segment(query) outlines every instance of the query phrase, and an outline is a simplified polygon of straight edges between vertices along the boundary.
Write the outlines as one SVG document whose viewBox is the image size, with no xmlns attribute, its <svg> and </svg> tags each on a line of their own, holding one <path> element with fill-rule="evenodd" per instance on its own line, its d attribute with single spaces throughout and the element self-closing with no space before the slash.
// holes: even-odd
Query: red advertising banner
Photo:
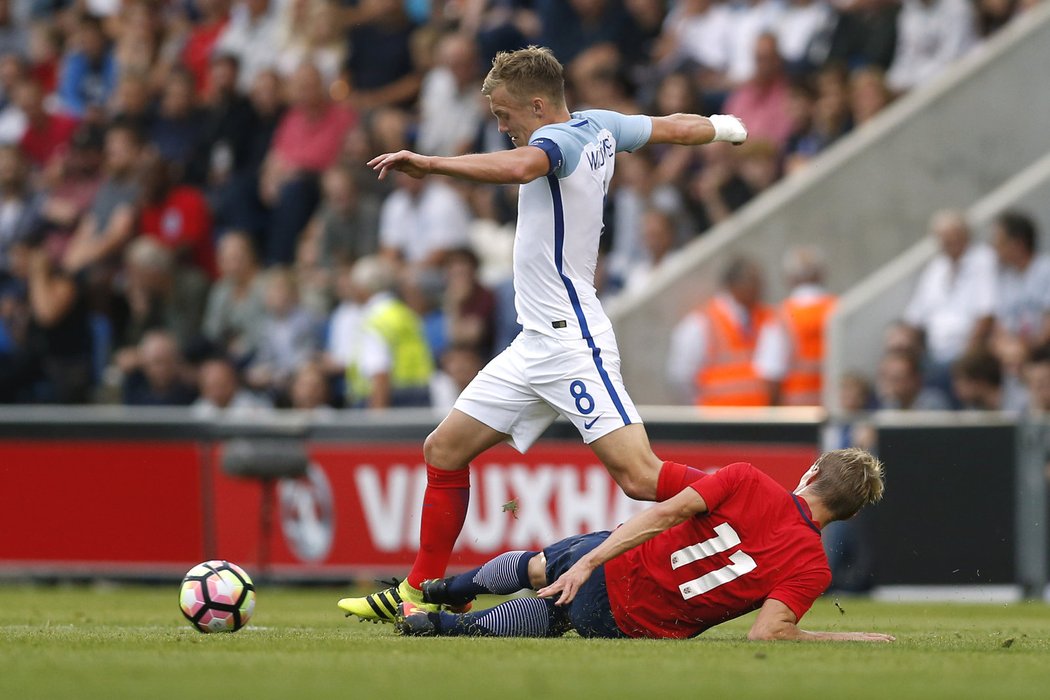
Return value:
<svg viewBox="0 0 1050 700">
<path fill-rule="evenodd" d="M 167 575 L 213 556 L 233 560 L 252 571 L 266 565 L 270 574 L 293 578 L 345 578 L 407 570 L 415 554 L 425 476 L 419 443 L 315 443 L 307 446 L 312 464 L 305 478 L 278 481 L 272 490 L 273 516 L 269 536 L 261 543 L 264 488 L 256 481 L 229 477 L 221 472 L 221 448 L 201 443 L 126 442 L 0 442 L 0 474 L 4 481 L 0 526 L 0 571 L 44 571 L 151 572 Z M 587 447 L 577 442 L 542 442 L 523 455 L 504 445 L 486 452 L 471 468 L 471 507 L 451 565 L 458 569 L 474 566 L 505 550 L 540 548 L 564 536 L 613 527 L 646 505 L 626 498 Z M 735 461 L 750 461 L 790 489 L 816 456 L 817 448 L 797 445 L 664 443 L 654 446 L 660 456 L 710 470 Z"/>
</svg>

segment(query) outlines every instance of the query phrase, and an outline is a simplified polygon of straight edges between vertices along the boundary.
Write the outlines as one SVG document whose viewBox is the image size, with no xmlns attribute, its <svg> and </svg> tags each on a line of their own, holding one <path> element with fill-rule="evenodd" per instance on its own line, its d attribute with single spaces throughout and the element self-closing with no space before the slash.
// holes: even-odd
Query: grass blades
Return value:
<svg viewBox="0 0 1050 700">
<path fill-rule="evenodd" d="M 885 631 L 899 637 L 894 645 L 749 643 L 745 639 L 751 616 L 713 629 L 697 639 L 685 641 L 584 640 L 574 636 L 549 640 L 483 639 L 404 639 L 395 636 L 391 627 L 347 621 L 334 605 L 345 589 L 262 587 L 251 626 L 233 635 L 202 635 L 191 628 L 178 612 L 177 586 L 0 586 L 0 698 L 276 698 L 365 698 L 438 700 L 444 698 L 699 698 L 811 698 L 818 695 L 848 698 L 1045 698 L 1050 687 L 1050 607 L 1040 603 L 989 605 L 876 603 L 861 599 L 820 599 L 802 625 L 808 629 Z"/>
</svg>

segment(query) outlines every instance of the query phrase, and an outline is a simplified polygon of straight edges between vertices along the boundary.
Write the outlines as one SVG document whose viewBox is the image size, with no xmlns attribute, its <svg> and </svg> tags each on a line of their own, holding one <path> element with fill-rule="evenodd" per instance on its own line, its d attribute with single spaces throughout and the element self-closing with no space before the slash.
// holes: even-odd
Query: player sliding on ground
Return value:
<svg viewBox="0 0 1050 700">
<path fill-rule="evenodd" d="M 807 632 L 796 625 L 832 578 L 819 536 L 822 525 L 850 517 L 866 504 L 880 500 L 883 491 L 882 464 L 863 449 L 846 449 L 823 454 L 803 476 L 795 493 L 790 493 L 752 465 L 738 462 L 697 480 L 673 497 L 636 515 L 612 533 L 601 532 L 567 538 L 541 551 L 507 552 L 468 574 L 422 583 L 424 600 L 431 604 L 464 605 L 481 593 L 510 594 L 522 589 L 537 589 L 540 598 L 518 598 L 485 611 L 462 614 L 424 611 L 411 602 L 401 604 L 396 629 L 406 635 L 549 637 L 575 629 L 584 637 L 686 638 L 758 608 L 759 612 L 747 636 L 754 640 L 894 641 L 891 635 L 859 632 Z"/>
<path fill-rule="evenodd" d="M 421 519 L 420 550 L 405 582 L 366 597 L 339 600 L 342 610 L 366 620 L 391 622 L 401 601 L 422 604 L 421 581 L 442 577 L 465 518 L 469 496 L 469 463 L 485 450 L 506 440 L 523 453 L 559 414 L 571 421 L 625 493 L 635 499 L 655 500 L 659 481 L 677 484 L 676 491 L 694 479 L 695 469 L 656 458 L 635 407 L 622 384 L 618 351 L 610 322 L 599 304 L 593 284 L 605 199 L 617 152 L 634 150 L 648 144 L 704 145 L 713 141 L 743 142 L 747 135 L 744 125 L 733 116 L 680 114 L 658 117 L 592 110 L 570 114 L 565 104 L 562 66 L 547 49 L 533 47 L 498 55 L 482 86 L 500 131 L 509 135 L 516 149 L 454 157 L 429 157 L 406 151 L 381 155 L 368 162 L 383 179 L 392 169 L 416 177 L 444 175 L 480 182 L 520 185 L 514 259 L 515 306 L 524 331 L 467 386 L 448 415 L 424 443 L 427 480 Z"/>
</svg>

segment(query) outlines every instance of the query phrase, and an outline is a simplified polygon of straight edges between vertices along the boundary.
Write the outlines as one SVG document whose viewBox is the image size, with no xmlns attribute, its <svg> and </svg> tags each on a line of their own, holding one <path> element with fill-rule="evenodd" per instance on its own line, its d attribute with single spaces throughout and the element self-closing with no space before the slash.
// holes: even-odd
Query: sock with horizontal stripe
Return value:
<svg viewBox="0 0 1050 700">
<path fill-rule="evenodd" d="M 552 601 L 535 598 L 519 598 L 508 601 L 488 610 L 459 614 L 443 612 L 429 614 L 438 634 L 448 636 L 540 637 L 560 636 L 568 629 L 564 612 L 556 610 Z"/>
<path fill-rule="evenodd" d="M 443 577 L 449 561 L 453 547 L 463 527 L 469 500 L 469 469 L 443 470 L 427 465 L 427 484 L 424 494 L 420 531 L 420 548 L 407 579 L 410 586 L 420 590 L 422 581 Z"/>
<path fill-rule="evenodd" d="M 452 578 L 446 586 L 450 598 L 468 600 L 482 594 L 507 595 L 531 587 L 528 574 L 528 563 L 539 551 L 512 551 L 500 555 L 478 568 Z"/>
<path fill-rule="evenodd" d="M 701 471 L 689 466 L 669 461 L 664 461 L 658 477 L 656 500 L 660 502 L 668 500 L 703 476 Z"/>
</svg>

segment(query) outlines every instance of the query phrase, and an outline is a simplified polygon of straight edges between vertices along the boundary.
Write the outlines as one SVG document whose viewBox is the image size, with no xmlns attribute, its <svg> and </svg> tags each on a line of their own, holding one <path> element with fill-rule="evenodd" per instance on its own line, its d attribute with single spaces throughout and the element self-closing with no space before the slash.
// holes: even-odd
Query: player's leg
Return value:
<svg viewBox="0 0 1050 700">
<path fill-rule="evenodd" d="M 535 551 L 511 551 L 499 555 L 480 567 L 456 576 L 424 581 L 421 586 L 424 602 L 450 606 L 463 606 L 483 594 L 508 595 L 532 587 L 531 567 L 534 559 L 543 560 L 542 553 Z"/>
<path fill-rule="evenodd" d="M 517 598 L 483 611 L 458 614 L 446 612 L 424 612 L 410 604 L 403 604 L 395 627 L 400 634 L 408 636 L 483 636 L 506 637 L 559 637 L 568 630 L 565 612 L 557 608 L 551 601 L 535 598 Z"/>
<path fill-rule="evenodd" d="M 427 475 L 420 525 L 420 547 L 408 577 L 396 585 L 365 596 L 340 599 L 337 606 L 349 615 L 373 622 L 394 622 L 401 602 L 409 602 L 426 607 L 420 586 L 424 580 L 443 576 L 456 540 L 462 529 L 469 501 L 469 463 L 486 449 L 506 440 L 508 436 L 454 408 L 423 444 Z"/>
<path fill-rule="evenodd" d="M 554 419 L 556 414 L 526 383 L 522 372 L 523 356 L 529 344 L 519 336 L 511 346 L 490 362 L 464 390 L 449 415 L 425 441 L 424 455 L 427 466 L 427 484 L 421 518 L 420 549 L 408 578 L 397 586 L 360 598 L 347 598 L 339 601 L 339 607 L 348 613 L 370 621 L 392 622 L 400 602 L 407 601 L 425 607 L 420 588 L 422 581 L 442 577 L 463 524 L 469 500 L 469 463 L 482 452 L 498 443 L 508 440 L 523 452 Z"/>
</svg>

